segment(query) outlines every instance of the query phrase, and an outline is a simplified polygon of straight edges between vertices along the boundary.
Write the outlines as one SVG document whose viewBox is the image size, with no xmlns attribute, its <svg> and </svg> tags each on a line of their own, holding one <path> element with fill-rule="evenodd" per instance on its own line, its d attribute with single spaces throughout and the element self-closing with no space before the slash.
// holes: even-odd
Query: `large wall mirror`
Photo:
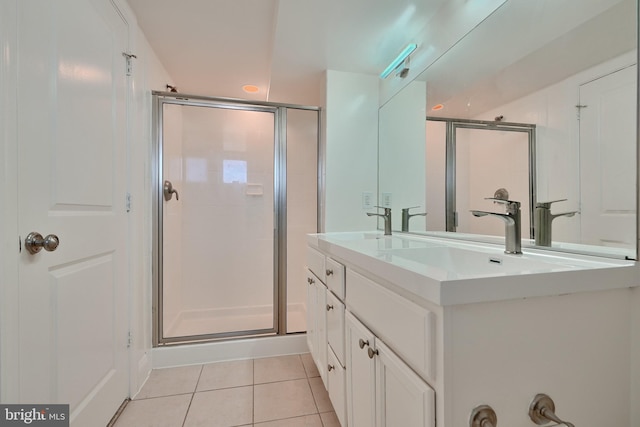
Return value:
<svg viewBox="0 0 640 427">
<path fill-rule="evenodd" d="M 637 40 L 636 29 L 636 0 L 509 0 L 380 108 L 379 157 L 379 202 L 392 207 L 397 214 L 393 224 L 395 230 L 494 242 L 504 240 L 504 224 L 495 218 L 472 216 L 471 210 L 503 212 L 505 206 L 486 199 L 498 196 L 521 202 L 523 246 L 539 246 L 551 249 L 636 259 Z"/>
</svg>

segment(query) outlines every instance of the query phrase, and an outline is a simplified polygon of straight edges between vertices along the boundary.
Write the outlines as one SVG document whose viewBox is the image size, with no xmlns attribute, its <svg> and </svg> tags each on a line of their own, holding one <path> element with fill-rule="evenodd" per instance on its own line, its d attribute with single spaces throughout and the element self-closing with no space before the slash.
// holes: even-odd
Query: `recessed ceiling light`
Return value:
<svg viewBox="0 0 640 427">
<path fill-rule="evenodd" d="M 440 110 L 444 108 L 444 105 L 442 104 L 438 104 L 433 107 L 432 106 L 432 111 L 436 111 Z"/>
<path fill-rule="evenodd" d="M 242 86 L 242 88 L 245 92 L 250 93 L 255 93 L 259 91 L 259 89 L 257 86 L 253 85 L 246 85 Z"/>
</svg>

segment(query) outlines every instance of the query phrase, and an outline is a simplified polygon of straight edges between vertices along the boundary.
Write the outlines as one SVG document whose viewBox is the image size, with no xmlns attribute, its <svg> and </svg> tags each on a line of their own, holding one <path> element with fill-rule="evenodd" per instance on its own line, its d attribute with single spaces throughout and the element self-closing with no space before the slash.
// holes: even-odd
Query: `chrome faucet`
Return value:
<svg viewBox="0 0 640 427">
<path fill-rule="evenodd" d="M 556 214 L 551 214 L 550 209 L 552 203 L 568 200 L 566 199 L 557 200 L 548 202 L 540 202 L 536 204 L 535 219 L 535 244 L 538 246 L 551 246 L 552 238 L 552 220 L 560 216 L 572 217 L 578 212 L 576 211 L 567 212 Z"/>
<path fill-rule="evenodd" d="M 378 216 L 383 218 L 384 220 L 384 235 L 391 235 L 391 208 L 385 207 L 375 206 L 378 208 L 384 209 L 384 214 L 367 212 L 367 216 Z"/>
<path fill-rule="evenodd" d="M 470 212 L 477 217 L 488 216 L 486 215 L 500 217 L 505 223 L 505 253 L 510 254 L 522 254 L 521 247 L 521 221 L 520 202 L 493 198 L 486 198 L 486 200 L 493 200 L 494 202 L 506 205 L 506 214 L 501 213 L 473 210 Z"/>
<path fill-rule="evenodd" d="M 411 209 L 419 207 L 420 206 L 414 206 L 416 207 L 403 208 L 402 211 L 402 216 L 401 231 L 404 232 L 408 232 L 409 230 L 409 219 L 414 216 L 425 216 L 427 215 L 426 211 L 425 213 L 410 214 L 409 211 Z"/>
</svg>

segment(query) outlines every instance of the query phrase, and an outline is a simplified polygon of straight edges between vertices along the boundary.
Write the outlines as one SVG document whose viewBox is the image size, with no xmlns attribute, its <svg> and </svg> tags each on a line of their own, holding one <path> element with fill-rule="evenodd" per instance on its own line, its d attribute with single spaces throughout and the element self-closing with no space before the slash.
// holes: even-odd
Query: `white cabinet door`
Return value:
<svg viewBox="0 0 640 427">
<path fill-rule="evenodd" d="M 317 279 L 315 277 L 309 270 L 306 271 L 307 293 L 307 330 L 306 335 L 308 348 L 314 360 L 317 352 L 317 292 L 314 284 Z"/>
<path fill-rule="evenodd" d="M 314 358 L 320 375 L 326 387 L 327 387 L 327 352 L 328 348 L 327 329 L 327 325 L 326 306 L 327 300 L 326 296 L 328 291 L 322 283 L 317 280 L 314 286 L 316 289 L 317 298 L 316 311 L 316 339 L 317 353 Z"/>
<path fill-rule="evenodd" d="M 129 27 L 111 1 L 105 0 L 63 0 L 55 1 L 19 0 L 18 5 L 18 100 L 17 104 L 19 160 L 19 227 L 23 244 L 20 256 L 20 324 L 15 326 L 20 332 L 19 401 L 27 403 L 53 403 L 70 404 L 71 427 L 105 426 L 128 394 L 127 340 L 128 336 L 127 266 L 126 165 L 126 115 L 127 83 L 123 53 L 127 51 Z M 60 244 L 56 251 L 29 254 L 23 241 L 30 232 L 58 235 Z"/>
<path fill-rule="evenodd" d="M 348 416 L 348 426 L 353 427 L 371 427 L 375 425 L 375 358 L 370 358 L 368 354 L 368 348 L 375 348 L 375 336 L 348 311 L 345 316 L 346 360 L 346 385 Z"/>
<path fill-rule="evenodd" d="M 333 293 L 328 291 L 327 296 L 326 314 L 327 318 L 327 338 L 330 345 L 342 366 L 345 364 L 344 350 L 345 346 L 344 341 L 344 323 L 345 309 L 344 305 Z"/>
<path fill-rule="evenodd" d="M 330 347 L 328 349 L 327 372 L 327 388 L 330 399 L 337 417 L 341 426 L 347 426 L 346 420 L 347 416 L 345 389 L 345 369 L 340 364 L 335 354 Z"/>
<path fill-rule="evenodd" d="M 379 339 L 375 344 L 378 352 L 376 359 L 376 389 L 377 427 L 435 427 L 435 394 L 433 390 L 386 346 Z"/>
</svg>

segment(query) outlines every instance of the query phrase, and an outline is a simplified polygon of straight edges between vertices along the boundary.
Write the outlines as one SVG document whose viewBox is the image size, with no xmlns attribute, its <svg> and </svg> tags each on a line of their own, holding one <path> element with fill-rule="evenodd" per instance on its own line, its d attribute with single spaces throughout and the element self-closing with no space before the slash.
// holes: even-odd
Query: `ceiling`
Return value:
<svg viewBox="0 0 640 427">
<path fill-rule="evenodd" d="M 310 105 L 321 105 L 323 73 L 325 69 L 376 75 L 419 33 L 445 0 L 180 0 L 127 0 L 138 18 L 138 24 L 172 79 L 171 83 L 184 93 Z M 260 90 L 254 94 L 245 93 L 241 87 L 247 84 L 257 85 Z"/>
</svg>

